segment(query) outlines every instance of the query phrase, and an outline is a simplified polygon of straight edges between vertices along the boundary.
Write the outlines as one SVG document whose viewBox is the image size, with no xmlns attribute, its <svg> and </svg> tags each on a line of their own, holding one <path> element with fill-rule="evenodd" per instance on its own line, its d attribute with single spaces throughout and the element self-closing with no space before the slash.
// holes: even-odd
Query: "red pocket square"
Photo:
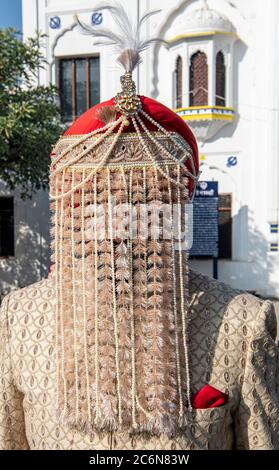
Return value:
<svg viewBox="0 0 279 470">
<path fill-rule="evenodd" d="M 192 398 L 192 407 L 195 409 L 200 409 L 213 408 L 222 406 L 227 403 L 228 399 L 228 395 L 209 385 L 205 385 L 202 389 L 197 392 Z"/>
</svg>

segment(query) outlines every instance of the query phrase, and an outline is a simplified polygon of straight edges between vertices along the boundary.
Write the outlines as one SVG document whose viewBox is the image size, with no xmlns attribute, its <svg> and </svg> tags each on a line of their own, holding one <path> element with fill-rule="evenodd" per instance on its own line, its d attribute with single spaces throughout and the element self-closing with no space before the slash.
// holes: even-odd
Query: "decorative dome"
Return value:
<svg viewBox="0 0 279 470">
<path fill-rule="evenodd" d="M 215 10 L 210 8 L 208 5 L 207 0 L 203 0 L 203 4 L 189 14 L 186 18 L 183 25 L 184 29 L 188 33 L 204 33 L 208 32 L 229 33 L 233 32 L 233 26 L 227 17 Z"/>
</svg>

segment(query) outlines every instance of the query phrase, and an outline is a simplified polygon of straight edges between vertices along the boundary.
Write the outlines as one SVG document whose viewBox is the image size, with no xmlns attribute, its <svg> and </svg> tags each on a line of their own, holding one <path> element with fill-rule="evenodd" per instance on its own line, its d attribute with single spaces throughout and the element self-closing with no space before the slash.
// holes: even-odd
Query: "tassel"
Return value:
<svg viewBox="0 0 279 470">
<path fill-rule="evenodd" d="M 131 401 L 132 378 L 131 359 L 131 339 L 129 330 L 130 318 L 130 295 L 131 285 L 127 242 L 122 239 L 116 243 L 115 254 L 116 252 L 116 279 L 117 285 L 116 289 L 118 294 L 117 299 L 117 306 L 119 318 L 119 357 L 121 376 L 121 382 L 123 385 L 123 416 L 127 415 L 130 411 L 132 406 Z M 125 188 L 122 176 L 118 181 L 119 183 L 119 187 L 125 191 Z M 122 192 L 118 192 L 124 203 L 128 204 L 128 194 L 126 201 L 123 198 Z"/>
<path fill-rule="evenodd" d="M 72 294 L 73 316 L 73 324 L 74 328 L 73 333 L 74 340 L 73 344 L 74 350 L 74 365 L 75 387 L 74 403 L 75 413 L 75 421 L 78 422 L 79 408 L 79 389 L 78 385 L 79 381 L 78 372 L 78 362 L 77 339 L 77 317 L 76 286 L 76 282 L 75 273 L 76 269 L 75 248 L 74 232 L 75 230 L 74 204 L 74 194 L 72 191 L 71 196 L 71 242 L 72 266 Z M 72 169 L 72 188 L 76 187 L 75 186 L 75 173 Z"/>
<path fill-rule="evenodd" d="M 115 346 L 115 358 L 116 378 L 116 382 L 118 401 L 118 416 L 120 427 L 122 424 L 122 401 L 121 390 L 119 364 L 119 339 L 117 313 L 116 285 L 115 270 L 115 257 L 114 252 L 113 233 L 112 210 L 111 199 L 112 197 L 110 184 L 110 179 L 111 177 L 109 167 L 107 170 L 107 180 L 108 196 L 109 236 L 110 240 L 111 268 L 112 297 L 113 303 L 114 330 Z"/>
<path fill-rule="evenodd" d="M 86 271 L 85 264 L 85 258 L 86 254 L 85 249 L 85 186 L 82 187 L 81 212 L 81 227 L 82 259 L 82 289 L 79 291 L 82 292 L 83 321 L 83 333 L 84 353 L 85 371 L 86 393 L 88 419 L 91 423 L 91 403 L 90 392 L 89 369 L 88 355 L 87 332 L 88 323 L 87 318 L 86 291 L 85 272 Z M 83 182 L 85 179 L 85 169 L 83 169 L 82 178 Z"/>
<path fill-rule="evenodd" d="M 177 202 L 180 213 L 179 212 L 178 225 L 178 235 L 179 253 L 178 251 L 179 259 L 179 272 L 180 294 L 180 303 L 182 326 L 182 336 L 184 352 L 185 360 L 186 384 L 186 389 L 188 406 L 191 411 L 190 385 L 189 362 L 187 334 L 186 333 L 186 318 L 185 301 L 184 294 L 185 296 L 184 287 L 184 272 L 182 248 L 182 244 L 181 240 L 182 234 L 182 217 L 183 219 L 182 208 L 181 192 L 179 184 L 177 186 Z M 177 166 L 177 176 L 178 184 L 180 181 L 180 168 L 181 167 Z"/>
<path fill-rule="evenodd" d="M 117 115 L 116 108 L 113 106 L 104 106 L 100 108 L 98 112 L 98 119 L 102 121 L 104 124 L 108 124 L 114 122 L 116 119 L 116 113 Z"/>
</svg>

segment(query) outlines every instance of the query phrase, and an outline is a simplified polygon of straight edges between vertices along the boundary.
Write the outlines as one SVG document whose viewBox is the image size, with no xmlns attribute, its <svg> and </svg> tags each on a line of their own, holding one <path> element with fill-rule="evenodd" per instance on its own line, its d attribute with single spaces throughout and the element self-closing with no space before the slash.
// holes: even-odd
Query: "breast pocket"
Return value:
<svg viewBox="0 0 279 470">
<path fill-rule="evenodd" d="M 193 450 L 212 449 L 212 450 L 231 449 L 233 442 L 233 437 L 232 420 L 229 403 L 228 403 L 220 407 L 205 409 L 196 409 L 188 412 L 188 422 L 187 429 L 184 436 L 185 444 L 189 448 Z"/>
</svg>

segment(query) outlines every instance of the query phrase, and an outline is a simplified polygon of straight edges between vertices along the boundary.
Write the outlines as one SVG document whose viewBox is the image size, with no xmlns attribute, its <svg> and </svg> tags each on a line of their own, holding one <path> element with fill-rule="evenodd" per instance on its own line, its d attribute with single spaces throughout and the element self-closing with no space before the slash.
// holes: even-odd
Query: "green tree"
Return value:
<svg viewBox="0 0 279 470">
<path fill-rule="evenodd" d="M 50 159 L 51 146 L 57 139 L 63 130 L 61 122 L 60 112 L 56 99 L 56 88 L 52 86 L 37 86 L 36 78 L 40 69 L 46 66 L 46 62 L 42 54 L 44 35 L 39 34 L 23 42 L 19 33 L 12 29 L 0 30 L 0 179 L 6 183 L 10 189 L 20 187 L 22 197 L 31 196 L 33 192 L 41 188 L 46 189 L 48 185 L 48 170 Z"/>
</svg>

